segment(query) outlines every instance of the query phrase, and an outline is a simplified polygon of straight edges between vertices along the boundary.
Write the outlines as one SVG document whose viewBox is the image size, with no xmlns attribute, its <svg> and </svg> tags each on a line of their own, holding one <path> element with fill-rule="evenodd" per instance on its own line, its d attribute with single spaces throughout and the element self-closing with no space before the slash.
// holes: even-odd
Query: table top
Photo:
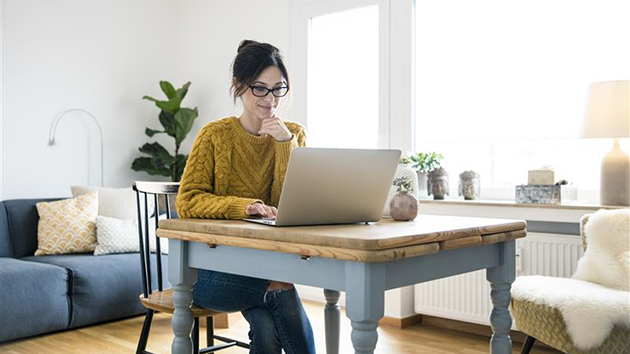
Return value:
<svg viewBox="0 0 630 354">
<path fill-rule="evenodd" d="M 242 247 L 265 249 L 307 255 L 317 255 L 323 257 L 372 261 L 401 258 L 437 252 L 441 250 L 459 247 L 467 247 L 487 243 L 494 243 L 526 236 L 526 221 L 514 220 L 428 215 L 419 215 L 414 221 L 401 222 L 383 218 L 379 223 L 361 224 L 278 227 L 232 220 L 186 219 L 173 219 L 160 221 L 158 233 L 159 237 L 174 238 L 207 243 L 213 245 L 221 244 Z"/>
</svg>

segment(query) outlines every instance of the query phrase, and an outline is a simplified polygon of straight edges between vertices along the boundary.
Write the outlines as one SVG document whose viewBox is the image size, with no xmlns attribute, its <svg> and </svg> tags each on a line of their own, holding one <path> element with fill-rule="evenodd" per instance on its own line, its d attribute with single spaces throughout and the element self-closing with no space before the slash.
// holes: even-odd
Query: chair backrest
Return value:
<svg viewBox="0 0 630 354">
<path fill-rule="evenodd" d="M 583 249 L 585 251 L 587 247 L 587 240 L 585 230 L 586 223 L 587 223 L 591 214 L 586 214 L 581 217 L 580 224 L 580 233 L 582 241 Z"/>
<path fill-rule="evenodd" d="M 149 231 L 152 227 L 156 231 L 158 227 L 160 212 L 160 200 L 159 196 L 164 196 L 166 216 L 169 220 L 172 216 L 169 200 L 169 195 L 177 195 L 180 183 L 164 182 L 157 182 L 135 181 L 132 187 L 136 194 L 140 255 L 144 297 L 147 298 L 153 291 L 152 287 L 150 234 Z M 163 291 L 162 271 L 161 252 L 160 241 L 155 232 L 157 272 L 157 279 L 158 291 Z M 154 210 L 153 215 L 149 215 L 150 198 L 153 198 Z M 144 203 L 140 203 L 143 198 Z"/>
</svg>

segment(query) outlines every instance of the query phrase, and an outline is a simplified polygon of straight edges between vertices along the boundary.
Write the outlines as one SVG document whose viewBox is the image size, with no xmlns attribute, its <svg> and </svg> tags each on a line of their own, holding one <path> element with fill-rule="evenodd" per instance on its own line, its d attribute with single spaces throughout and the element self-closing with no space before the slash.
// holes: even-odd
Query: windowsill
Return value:
<svg viewBox="0 0 630 354">
<path fill-rule="evenodd" d="M 467 201 L 459 199 L 443 200 L 434 200 L 423 198 L 419 200 L 419 213 L 433 215 L 447 215 L 456 216 L 513 219 L 541 222 L 570 223 L 579 223 L 582 216 L 586 214 L 593 213 L 600 209 L 610 209 L 629 208 L 625 207 L 602 206 L 591 204 L 563 204 L 559 205 L 547 204 L 522 204 L 511 201 L 495 200 L 481 200 Z"/>
<path fill-rule="evenodd" d="M 531 204 L 517 203 L 513 201 L 503 200 L 472 200 L 450 199 L 443 200 L 423 199 L 419 199 L 419 204 L 433 204 L 469 206 L 507 207 L 527 208 L 548 209 L 575 210 L 583 210 L 596 211 L 600 209 L 626 209 L 630 207 L 618 206 L 605 206 L 593 204 Z"/>
</svg>

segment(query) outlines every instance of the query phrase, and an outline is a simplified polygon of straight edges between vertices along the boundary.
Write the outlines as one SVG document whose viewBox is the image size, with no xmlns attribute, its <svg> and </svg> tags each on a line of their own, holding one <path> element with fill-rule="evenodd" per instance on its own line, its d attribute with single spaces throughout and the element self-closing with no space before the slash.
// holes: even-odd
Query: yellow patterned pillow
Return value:
<svg viewBox="0 0 630 354">
<path fill-rule="evenodd" d="M 39 216 L 38 231 L 38 248 L 35 252 L 35 256 L 54 254 L 85 253 L 94 251 L 96 244 L 95 220 L 98 212 L 98 193 L 94 192 L 79 197 L 52 202 L 41 202 L 36 204 Z"/>
</svg>

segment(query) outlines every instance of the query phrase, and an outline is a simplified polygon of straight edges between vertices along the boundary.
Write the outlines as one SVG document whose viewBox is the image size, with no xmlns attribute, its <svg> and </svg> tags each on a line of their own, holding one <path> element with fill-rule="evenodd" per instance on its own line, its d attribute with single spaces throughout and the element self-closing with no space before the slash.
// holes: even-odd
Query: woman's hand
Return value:
<svg viewBox="0 0 630 354">
<path fill-rule="evenodd" d="M 281 119 L 275 116 L 271 116 L 273 117 L 263 118 L 261 128 L 258 133 L 264 137 L 269 135 L 279 142 L 287 141 L 291 139 L 293 135 L 292 134 Z"/>
<path fill-rule="evenodd" d="M 260 216 L 266 218 L 275 219 L 277 214 L 277 210 L 274 206 L 269 206 L 259 203 L 253 203 L 247 207 L 245 213 L 251 216 L 255 215 Z"/>
</svg>

